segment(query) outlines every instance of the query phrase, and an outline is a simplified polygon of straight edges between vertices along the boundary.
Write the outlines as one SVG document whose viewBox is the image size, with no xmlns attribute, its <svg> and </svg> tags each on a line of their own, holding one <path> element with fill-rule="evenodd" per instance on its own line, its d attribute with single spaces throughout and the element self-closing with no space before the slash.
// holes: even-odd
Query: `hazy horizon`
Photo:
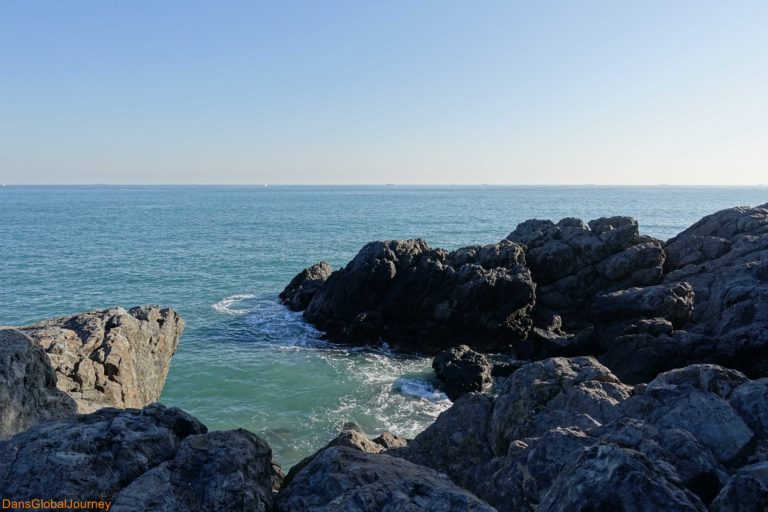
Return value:
<svg viewBox="0 0 768 512">
<path fill-rule="evenodd" d="M 83 1 L 0 2 L 0 120 L 0 184 L 231 185 L 437 185 L 756 186 L 768 181 L 768 12 L 768 3 L 750 0 L 729 5 L 711 0 L 652 1 L 640 3 L 598 1 L 545 3 L 494 1 L 471 4 L 453 1 L 367 3 L 347 1 L 274 3 L 149 2 L 111 3 Z"/>
</svg>

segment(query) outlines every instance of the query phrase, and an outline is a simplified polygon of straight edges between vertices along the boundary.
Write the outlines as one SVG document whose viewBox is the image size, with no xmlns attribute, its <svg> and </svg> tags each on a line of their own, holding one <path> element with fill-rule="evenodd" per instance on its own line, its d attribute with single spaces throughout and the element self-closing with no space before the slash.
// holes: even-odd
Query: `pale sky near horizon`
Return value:
<svg viewBox="0 0 768 512">
<path fill-rule="evenodd" d="M 233 2 L 155 1 L 112 2 L 108 1 L 0 1 L 0 182 L 11 184 L 148 183 L 425 184 L 768 184 L 768 1 L 478 1 L 339 1 Z"/>
</svg>

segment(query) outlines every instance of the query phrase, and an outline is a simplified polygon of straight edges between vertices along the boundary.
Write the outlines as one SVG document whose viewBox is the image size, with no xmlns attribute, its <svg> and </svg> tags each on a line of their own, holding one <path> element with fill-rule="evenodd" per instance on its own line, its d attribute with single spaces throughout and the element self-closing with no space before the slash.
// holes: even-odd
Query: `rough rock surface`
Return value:
<svg viewBox="0 0 768 512">
<path fill-rule="evenodd" d="M 562 316 L 568 329 L 581 326 L 585 309 L 592 297 L 598 293 L 632 287 L 658 284 L 661 278 L 664 255 L 661 242 L 650 237 L 640 235 L 637 222 L 629 217 L 611 217 L 593 220 L 586 224 L 579 219 L 567 218 L 561 220 L 556 224 L 548 220 L 529 220 L 520 224 L 506 239 L 524 245 L 527 264 L 538 287 L 538 302 L 540 306 L 555 311 Z"/>
<path fill-rule="evenodd" d="M 299 311 L 305 309 L 309 304 L 311 300 L 329 277 L 333 271 L 332 267 L 326 261 L 322 261 L 314 265 L 305 269 L 291 280 L 288 285 L 279 295 L 279 299 L 292 310 Z"/>
<path fill-rule="evenodd" d="M 16 329 L 0 329 L 0 440 L 6 439 L 43 421 L 76 414 L 77 409 L 74 400 L 57 388 L 55 374 L 44 351 L 33 343 L 31 339 Z"/>
<path fill-rule="evenodd" d="M 468 393 L 404 448 L 390 453 L 447 474 L 451 479 L 501 511 L 632 510 L 705 511 L 709 505 L 714 510 L 763 510 L 755 507 L 766 491 L 763 462 L 768 461 L 768 401 L 768 379 L 751 381 L 741 373 L 710 364 L 697 364 L 663 373 L 646 385 L 626 386 L 592 358 L 556 358 L 532 363 L 514 372 L 498 391 L 498 396 Z"/>
<path fill-rule="evenodd" d="M 485 356 L 472 350 L 467 345 L 460 345 L 446 350 L 440 353 L 433 359 L 432 366 L 443 389 L 447 396 L 453 401 L 464 394 L 471 392 L 480 392 L 492 383 L 491 374 L 493 367 Z"/>
<path fill-rule="evenodd" d="M 424 240 L 373 242 L 365 245 L 346 267 L 332 273 L 323 286 L 314 296 L 304 312 L 305 319 L 322 329 L 334 340 L 356 344 L 387 342 L 396 349 L 432 353 L 451 346 L 463 343 L 482 350 L 508 350 L 511 344 L 528 336 L 532 323 L 529 314 L 535 303 L 535 289 L 520 246 L 508 241 L 487 246 L 466 247 L 453 252 L 430 248 Z"/>
<path fill-rule="evenodd" d="M 737 369 L 752 377 L 768 376 L 768 275 L 768 204 L 755 208 L 741 207 L 724 210 L 705 217 L 667 243 L 664 250 L 669 254 L 664 282 L 686 281 L 692 285 L 695 295 L 693 317 L 684 328 L 689 332 L 711 338 L 705 359 L 692 353 L 692 357 Z"/>
<path fill-rule="evenodd" d="M 58 387 L 76 400 L 80 413 L 87 413 L 102 407 L 142 407 L 157 400 L 161 394 L 172 356 L 176 351 L 185 323 L 173 309 L 150 306 L 141 306 L 128 310 L 117 308 L 83 313 L 75 316 L 47 320 L 19 329 L 45 350 L 55 371 Z"/>
<path fill-rule="evenodd" d="M 243 430 L 234 430 L 189 436 L 182 441 L 174 458 L 155 467 L 137 478 L 117 495 L 112 507 L 113 511 L 166 511 L 181 512 L 190 510 L 245 511 L 270 512 L 273 500 L 272 487 L 271 449 L 266 443 L 250 432 Z"/>
<path fill-rule="evenodd" d="M 276 501 L 276 510 L 280 512 L 323 511 L 366 512 L 425 511 L 444 512 L 485 511 L 490 512 L 494 509 L 469 492 L 458 487 L 445 476 L 427 468 L 384 454 L 371 454 L 344 447 L 333 447 L 323 451 L 316 457 L 281 490 Z"/>
<path fill-rule="evenodd" d="M 0 444 L 0 495 L 21 500 L 34 498 L 95 500 L 111 499 L 115 510 L 157 510 L 174 511 L 203 509 L 216 510 L 269 510 L 272 505 L 272 474 L 271 451 L 267 445 L 252 434 L 242 431 L 206 433 L 206 428 L 197 420 L 180 410 L 153 404 L 141 410 L 105 408 L 90 414 L 42 423 Z"/>
</svg>

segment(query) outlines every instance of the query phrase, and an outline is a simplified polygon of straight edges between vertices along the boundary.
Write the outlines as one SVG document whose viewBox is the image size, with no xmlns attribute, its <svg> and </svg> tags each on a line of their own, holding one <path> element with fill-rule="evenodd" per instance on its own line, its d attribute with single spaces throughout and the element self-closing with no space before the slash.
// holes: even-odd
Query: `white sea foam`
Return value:
<svg viewBox="0 0 768 512">
<path fill-rule="evenodd" d="M 429 382 L 422 379 L 398 378 L 393 385 L 393 390 L 403 395 L 424 399 L 431 402 L 449 402 L 448 397 L 442 392 L 438 390 Z"/>
<path fill-rule="evenodd" d="M 236 294 L 231 296 L 227 297 L 212 305 L 213 309 L 220 313 L 232 315 L 240 315 L 245 314 L 250 310 L 245 308 L 233 308 L 233 306 L 245 300 L 256 298 L 255 295 L 249 294 Z"/>
</svg>

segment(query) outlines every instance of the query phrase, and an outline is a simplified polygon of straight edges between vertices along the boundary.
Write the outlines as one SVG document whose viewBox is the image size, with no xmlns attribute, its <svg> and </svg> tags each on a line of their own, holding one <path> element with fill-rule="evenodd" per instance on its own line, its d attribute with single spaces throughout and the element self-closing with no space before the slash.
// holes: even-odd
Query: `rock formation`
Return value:
<svg viewBox="0 0 768 512">
<path fill-rule="evenodd" d="M 398 349 L 432 353 L 463 342 L 487 350 L 507 350 L 513 342 L 526 338 L 531 327 L 530 312 L 534 306 L 535 290 L 520 246 L 509 241 L 482 247 L 468 247 L 452 252 L 430 248 L 424 240 L 373 242 L 366 245 L 345 268 L 333 272 L 311 299 L 304 313 L 306 319 L 323 330 L 334 340 L 357 344 L 373 343 L 383 340 Z M 287 298 L 293 291 L 290 285 L 283 293 Z M 307 269 L 297 279 L 313 272 Z"/>
<path fill-rule="evenodd" d="M 404 448 L 390 453 L 447 474 L 452 479 L 501 511 L 536 510 L 540 512 L 587 509 L 608 510 L 667 510 L 704 511 L 710 502 L 718 510 L 731 510 L 734 502 L 746 506 L 756 503 L 735 496 L 737 485 L 747 497 L 761 497 L 768 486 L 760 463 L 768 460 L 765 394 L 768 390 L 768 379 L 751 381 L 742 374 L 713 365 L 695 365 L 664 373 L 646 385 L 626 386 L 593 358 L 556 358 L 533 363 L 517 371 L 503 386 L 497 397 L 471 393 L 461 398 L 430 427 Z"/>
<path fill-rule="evenodd" d="M 33 426 L 42 421 L 76 414 L 76 405 L 73 399 L 56 387 L 56 377 L 45 352 L 33 343 L 31 339 L 16 329 L 0 329 L 0 440 L 6 439 L 17 433 Z"/>
<path fill-rule="evenodd" d="M 314 296 L 321 288 L 333 271 L 330 265 L 326 262 L 322 261 L 304 270 L 295 277 L 279 295 L 279 299 L 292 310 L 299 311 L 306 309 Z"/>
<path fill-rule="evenodd" d="M 448 398 L 454 401 L 460 396 L 469 392 L 480 392 L 491 384 L 492 365 L 485 356 L 472 350 L 466 344 L 443 351 L 434 358 L 432 366 L 442 387 Z"/>
<path fill-rule="evenodd" d="M 106 310 L 82 313 L 75 316 L 48 320 L 18 329 L 45 350 L 55 371 L 58 388 L 74 398 L 80 412 L 90 412 L 102 407 L 142 407 L 158 399 L 162 390 L 172 357 L 177 348 L 185 323 L 173 309 L 150 306 L 140 306 L 127 311 L 119 307 Z"/>
<path fill-rule="evenodd" d="M 18 500 L 38 498 L 55 499 L 112 500 L 113 510 L 134 511 L 155 510 L 176 511 L 197 509 L 239 511 L 243 510 L 270 511 L 273 504 L 271 449 L 253 434 L 241 430 L 207 433 L 204 425 L 181 410 L 153 404 L 141 410 L 105 408 L 93 413 L 42 423 L 0 444 L 0 495 Z"/>
</svg>

